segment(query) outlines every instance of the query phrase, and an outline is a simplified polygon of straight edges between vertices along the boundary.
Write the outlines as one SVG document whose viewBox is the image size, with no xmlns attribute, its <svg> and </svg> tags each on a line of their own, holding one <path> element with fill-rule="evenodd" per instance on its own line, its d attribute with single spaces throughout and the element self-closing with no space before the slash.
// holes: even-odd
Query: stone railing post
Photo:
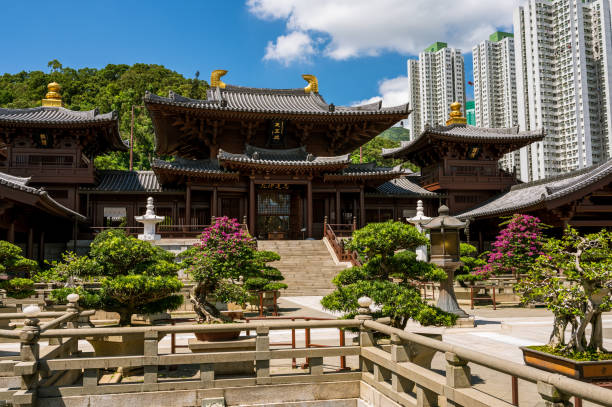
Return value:
<svg viewBox="0 0 612 407">
<path fill-rule="evenodd" d="M 144 349 L 145 365 L 143 366 L 144 374 L 144 380 L 143 391 L 157 391 L 158 373 L 158 366 L 157 362 L 158 350 L 158 332 L 151 329 L 144 332 Z M 147 361 L 155 361 L 155 363 L 150 363 Z"/>
<path fill-rule="evenodd" d="M 450 352 L 446 352 L 445 355 L 447 363 L 446 368 L 446 385 L 452 388 L 467 388 L 471 387 L 471 371 L 467 361 L 458 357 L 455 353 Z M 447 406 L 459 406 L 461 405 L 451 400 L 447 400 Z"/>
<path fill-rule="evenodd" d="M 16 363 L 14 373 L 21 376 L 21 389 L 13 394 L 13 405 L 17 407 L 32 407 L 37 405 L 37 391 L 39 374 L 38 370 L 38 366 L 40 347 L 38 343 L 41 331 L 39 321 L 36 317 L 40 312 L 40 308 L 36 305 L 31 305 L 22 310 L 26 317 L 20 336 L 20 357 L 21 363 Z"/>
<path fill-rule="evenodd" d="M 270 377 L 270 356 L 269 352 L 270 348 L 269 337 L 269 327 L 265 326 L 260 326 L 256 328 L 257 337 L 256 340 L 256 359 L 255 364 L 257 384 L 268 384 L 266 379 Z"/>
<path fill-rule="evenodd" d="M 370 306 L 372 301 L 369 297 L 363 296 L 358 299 L 359 308 L 358 309 L 359 314 L 355 318 L 362 323 L 360 324 L 359 345 L 361 347 L 371 347 L 375 345 L 375 342 L 373 332 L 365 327 L 363 323 L 368 320 L 372 320 L 372 316 L 370 314 Z M 365 359 L 360 356 L 360 367 L 363 372 L 369 372 L 372 370 L 372 366 L 371 362 Z"/>
<path fill-rule="evenodd" d="M 396 334 L 391 334 L 391 360 L 397 363 L 408 362 L 410 350 L 408 346 L 404 344 L 400 337 Z M 391 374 L 392 387 L 395 392 L 410 392 L 414 386 L 414 382 L 410 381 L 395 373 Z"/>
<path fill-rule="evenodd" d="M 67 305 L 67 312 L 72 313 L 73 317 L 66 324 L 68 329 L 74 329 L 78 328 L 79 316 L 78 318 L 79 309 L 78 305 L 79 295 L 75 293 L 67 295 L 68 304 Z M 74 343 L 68 351 L 67 349 L 67 353 L 70 354 L 74 353 L 78 351 L 78 340 L 75 340 Z"/>
<path fill-rule="evenodd" d="M 560 392 L 557 388 L 550 384 L 544 382 L 538 381 L 537 384 L 537 390 L 540 395 L 542 399 L 536 405 L 536 407 L 571 407 L 572 403 L 569 400 L 570 396 Z"/>
</svg>

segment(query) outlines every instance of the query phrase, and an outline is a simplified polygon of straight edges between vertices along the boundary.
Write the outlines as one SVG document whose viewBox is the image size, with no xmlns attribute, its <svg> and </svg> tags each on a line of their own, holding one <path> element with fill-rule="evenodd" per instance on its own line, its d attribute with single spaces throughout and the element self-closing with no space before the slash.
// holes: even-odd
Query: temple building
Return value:
<svg viewBox="0 0 612 407">
<path fill-rule="evenodd" d="M 146 93 L 143 100 L 154 126 L 156 155 L 150 171 L 96 170 L 93 157 L 111 151 L 127 151 L 127 147 L 120 139 L 117 112 L 73 111 L 63 108 L 58 84 L 52 83 L 41 107 L 26 109 L 0 109 L 0 238 L 20 244 L 31 258 L 56 258 L 61 251 L 87 245 L 96 233 L 116 226 L 136 235 L 143 228 L 133 217 L 144 214 L 147 197 L 154 197 L 156 213 L 165 218 L 156 231 L 163 237 L 195 238 L 215 217 L 226 216 L 239 219 L 257 239 L 321 239 L 325 223 L 358 227 L 373 222 L 414 217 L 418 200 L 423 201 L 426 215 L 435 215 L 441 202 L 448 205 L 452 213 L 471 222 L 466 239 L 477 236 L 482 249 L 499 222 L 499 216 L 517 212 L 538 214 L 555 227 L 570 224 L 580 227 L 612 226 L 612 166 L 611 162 L 557 179 L 522 185 L 514 174 L 499 168 L 498 161 L 504 154 L 543 139 L 543 131 L 521 132 L 516 129 L 490 129 L 468 126 L 457 102 L 451 106 L 451 116 L 445 126 L 428 127 L 411 141 L 402 143 L 400 147 L 383 151 L 383 156 L 409 161 L 420 167 L 418 174 L 403 168 L 380 167 L 373 163 L 351 163 L 350 153 L 411 113 L 408 106 L 384 107 L 379 103 L 347 107 L 328 103 L 318 91 L 317 78 L 306 74 L 307 87 L 292 89 L 264 89 L 227 85 L 220 79 L 227 71 L 213 71 L 206 100 L 190 99 L 171 92 L 167 97 Z"/>
</svg>

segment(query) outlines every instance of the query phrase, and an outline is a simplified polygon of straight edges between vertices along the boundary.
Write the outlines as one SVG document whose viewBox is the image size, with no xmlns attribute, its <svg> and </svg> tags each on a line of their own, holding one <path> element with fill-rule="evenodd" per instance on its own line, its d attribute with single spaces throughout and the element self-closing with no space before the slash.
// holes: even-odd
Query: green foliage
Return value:
<svg viewBox="0 0 612 407">
<path fill-rule="evenodd" d="M 39 269 L 36 261 L 23 257 L 21 248 L 6 241 L 0 241 L 0 273 L 6 275 L 6 280 L 0 281 L 0 288 L 4 289 L 9 297 L 20 299 L 28 297 L 34 293 L 34 283 L 29 277 Z"/>
<path fill-rule="evenodd" d="M 117 110 L 120 118 L 120 132 L 123 139 L 129 139 L 131 119 L 131 106 L 142 106 L 142 98 L 146 90 L 161 95 L 167 95 L 170 90 L 182 95 L 194 98 L 205 99 L 208 84 L 197 77 L 189 79 L 160 65 L 149 64 L 119 65 L 110 64 L 101 69 L 87 68 L 76 69 L 65 67 L 57 59 L 49 62 L 50 74 L 40 71 L 20 72 L 16 74 L 5 74 L 0 77 L 0 107 L 21 108 L 40 106 L 41 100 L 47 91 L 46 85 L 54 80 L 62 86 L 61 94 L 66 107 L 73 110 L 87 110 L 98 108 L 101 113 Z M 142 108 L 136 108 L 134 124 L 134 165 L 136 169 L 150 169 L 154 148 L 154 137 L 151 119 Z M 98 169 L 127 169 L 129 165 L 129 154 L 114 152 L 94 159 Z"/>
<path fill-rule="evenodd" d="M 101 278 L 101 288 L 97 290 L 84 290 L 80 287 L 53 290 L 53 298 L 61 302 L 65 301 L 65 297 L 74 289 L 79 295 L 84 294 L 78 301 L 81 306 L 101 309 L 120 314 L 120 324 L 125 325 L 130 323 L 131 315 L 137 313 L 155 313 L 178 308 L 182 302 L 182 296 L 177 294 L 183 286 L 177 276 L 179 267 L 175 262 L 172 254 L 149 243 L 126 235 L 122 230 L 113 229 L 98 234 L 90 246 L 90 256 L 77 256 L 72 253 L 67 253 L 61 262 L 55 264 L 54 269 L 58 274 L 73 277 L 93 277 Z"/>
<path fill-rule="evenodd" d="M 476 269 L 480 268 L 486 264 L 486 262 L 480 255 L 479 257 L 475 246 L 465 243 L 460 243 L 460 259 L 462 264 L 456 272 L 455 270 L 455 278 L 457 281 L 472 282 L 485 280 L 489 275 L 485 273 L 472 274 Z M 484 252 L 483 255 L 487 255 Z"/>
<path fill-rule="evenodd" d="M 366 260 L 364 264 L 341 271 L 333 280 L 336 290 L 322 299 L 321 304 L 327 309 L 344 313 L 344 318 L 352 318 L 357 315 L 358 305 L 357 300 L 362 296 L 369 296 L 377 307 L 373 313 L 373 317 L 390 317 L 392 325 L 403 330 L 410 318 L 414 319 L 424 325 L 453 325 L 456 317 L 428 304 L 421 298 L 419 290 L 414 286 L 414 281 L 440 281 L 448 278 L 444 271 L 429 263 L 416 260 L 416 255 L 412 250 L 419 246 L 427 244 L 427 238 L 410 225 L 390 221 L 383 223 L 372 223 L 354 232 L 353 237 L 348 246 L 351 250 L 355 250 Z"/>
<path fill-rule="evenodd" d="M 405 168 L 409 168 L 414 171 L 418 171 L 418 167 L 417 167 L 411 163 L 404 162 L 400 159 L 386 159 L 382 157 L 382 149 L 399 147 L 401 141 L 410 139 L 405 128 L 392 127 L 368 142 L 361 147 L 362 162 L 364 163 L 375 162 L 378 166 L 387 167 L 393 167 L 401 164 Z M 360 163 L 360 150 L 358 149 L 352 153 L 350 157 L 352 163 Z"/>
<path fill-rule="evenodd" d="M 187 269 L 190 275 L 196 283 L 193 296 L 194 308 L 201 320 L 209 323 L 222 321 L 223 317 L 212 301 L 231 302 L 243 305 L 251 298 L 249 291 L 276 290 L 288 287 L 280 281 L 284 279 L 277 269 L 266 263 L 281 259 L 277 253 L 264 251 L 257 251 L 255 242 L 242 227 L 236 219 L 230 219 L 226 217 L 220 217 L 215 219 L 215 224 L 203 231 L 201 241 L 196 245 L 182 254 L 182 266 Z"/>
<path fill-rule="evenodd" d="M 9 280 L 5 280 L 1 282 L 0 287 L 6 291 L 7 296 L 14 298 L 19 299 L 27 298 L 35 293 L 34 287 L 34 283 L 31 279 L 23 278 L 13 278 Z"/>
<path fill-rule="evenodd" d="M 605 230 L 583 236 L 569 226 L 561 239 L 550 238 L 543 246 L 542 253 L 528 273 L 517 286 L 523 303 L 543 302 L 555 317 L 555 324 L 549 345 L 555 347 L 563 347 L 564 352 L 585 352 L 590 348 L 604 353 L 601 327 L 591 336 L 588 342 L 585 334 L 587 325 L 601 326 L 601 313 L 612 310 L 612 233 Z M 563 331 L 568 324 L 573 326 L 571 339 L 566 345 Z"/>
<path fill-rule="evenodd" d="M 558 356 L 560 356 L 577 361 L 595 361 L 612 360 L 612 353 L 608 352 L 599 352 L 595 349 L 591 348 L 584 349 L 586 351 L 567 350 L 562 347 L 554 347 L 547 345 L 537 345 L 535 346 L 528 346 L 528 348 Z"/>
</svg>

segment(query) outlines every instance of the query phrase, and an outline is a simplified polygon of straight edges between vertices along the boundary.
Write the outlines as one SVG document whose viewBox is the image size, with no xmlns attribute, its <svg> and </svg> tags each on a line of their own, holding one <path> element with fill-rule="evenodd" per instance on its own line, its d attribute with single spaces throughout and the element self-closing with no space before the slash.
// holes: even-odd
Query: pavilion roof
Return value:
<svg viewBox="0 0 612 407">
<path fill-rule="evenodd" d="M 519 131 L 518 127 L 509 128 L 505 129 L 476 127 L 463 124 L 453 124 L 448 126 L 440 126 L 433 128 L 427 128 L 417 137 L 410 141 L 402 141 L 400 147 L 382 150 L 382 156 L 386 158 L 408 155 L 419 151 L 428 146 L 434 140 L 449 141 L 451 142 L 462 143 L 496 144 L 503 148 L 507 145 L 510 152 L 533 142 L 540 141 L 544 138 L 544 134 L 543 130 L 531 131 Z"/>
<path fill-rule="evenodd" d="M 119 127 L 118 114 L 115 110 L 101 115 L 97 109 L 85 111 L 75 111 L 67 109 L 63 107 L 49 106 L 41 106 L 39 107 L 20 109 L 14 109 L 0 108 L 0 127 L 4 126 L 8 127 L 51 128 L 81 129 L 88 128 L 105 128 L 108 130 L 101 133 L 104 139 L 105 148 L 100 148 L 102 140 L 98 139 L 95 140 L 97 151 L 116 150 L 127 151 L 127 147 L 120 138 Z"/>
<path fill-rule="evenodd" d="M 172 161 L 166 161 L 158 159 L 154 159 L 152 165 L 153 170 L 159 175 L 163 173 L 167 173 L 192 176 L 204 178 L 225 179 L 230 178 L 237 180 L 239 176 L 239 172 L 230 171 L 221 167 L 217 159 L 194 160 L 177 157 Z"/>
<path fill-rule="evenodd" d="M 221 166 L 228 168 L 247 168 L 272 169 L 316 170 L 339 170 L 347 166 L 350 162 L 350 154 L 338 156 L 326 157 L 319 157 L 308 153 L 305 147 L 301 147 L 292 149 L 268 149 L 247 145 L 243 154 L 235 154 L 220 150 L 217 157 Z"/>
<path fill-rule="evenodd" d="M 64 206 L 52 198 L 44 189 L 32 187 L 28 185 L 30 178 L 23 178 L 0 172 L 0 187 L 4 187 L 10 189 L 13 193 L 7 195 L 7 198 L 18 201 L 19 195 L 14 192 L 18 191 L 28 194 L 37 198 L 35 205 L 38 208 L 52 214 L 83 221 L 87 220 L 86 217 Z"/>
<path fill-rule="evenodd" d="M 340 180 L 390 180 L 405 174 L 404 170 L 398 167 L 380 167 L 375 164 L 377 163 L 362 163 L 358 164 L 351 164 L 336 173 L 327 173 L 323 176 L 325 181 Z"/>
<path fill-rule="evenodd" d="M 420 186 L 417 179 L 411 179 L 416 177 L 407 176 L 409 177 L 402 177 L 393 179 L 382 184 L 377 187 L 378 193 L 371 193 L 367 195 L 407 197 L 437 198 L 441 196 L 434 192 L 428 191 Z"/>
<path fill-rule="evenodd" d="M 612 159 L 602 164 L 548 179 L 513 186 L 509 191 L 496 196 L 475 208 L 457 215 L 461 219 L 495 216 L 510 215 L 519 211 L 526 211 L 541 208 L 554 207 L 556 202 L 575 195 L 585 195 L 591 190 L 601 184 L 612 183 Z"/>
<path fill-rule="evenodd" d="M 95 186 L 87 187 L 80 187 L 80 190 L 105 193 L 140 192 L 170 192 L 174 190 L 163 187 L 160 183 L 156 174 L 152 171 L 135 171 L 113 170 L 98 170 L 96 173 L 97 182 Z"/>
<path fill-rule="evenodd" d="M 347 116 L 351 115 L 364 116 L 389 115 L 399 115 L 398 120 L 409 114 L 408 104 L 391 107 L 382 107 L 382 103 L 378 102 L 356 106 L 336 106 L 332 104 L 328 104 L 318 92 L 306 92 L 303 88 L 289 89 L 276 89 L 244 87 L 240 86 L 226 85 L 225 88 L 215 87 L 208 88 L 206 100 L 186 98 L 171 91 L 168 97 L 163 97 L 147 92 L 144 98 L 146 104 L 158 104 L 202 110 L 208 110 L 286 114 L 337 116 Z"/>
</svg>

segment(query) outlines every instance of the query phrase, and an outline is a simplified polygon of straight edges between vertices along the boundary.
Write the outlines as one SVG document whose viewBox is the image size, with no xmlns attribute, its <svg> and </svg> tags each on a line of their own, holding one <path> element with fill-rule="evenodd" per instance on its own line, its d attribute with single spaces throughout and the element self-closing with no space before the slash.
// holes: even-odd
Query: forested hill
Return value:
<svg viewBox="0 0 612 407">
<path fill-rule="evenodd" d="M 141 106 L 144 93 L 148 91 L 165 96 L 171 90 L 188 97 L 205 99 L 208 82 L 198 79 L 198 72 L 195 78 L 189 79 L 160 65 L 143 64 L 125 65 L 108 65 L 102 69 L 88 68 L 76 69 L 65 67 L 56 60 L 49 62 L 50 72 L 34 71 L 0 75 L 0 107 L 23 108 L 40 106 L 42 99 L 47 91 L 47 84 L 54 81 L 62 85 L 61 94 L 66 108 L 74 110 L 87 110 L 98 108 L 101 113 L 117 110 L 120 116 L 120 132 L 123 139 L 129 139 L 130 132 L 131 110 L 132 105 Z M 154 133 L 150 118 L 142 108 L 136 108 L 134 132 L 134 165 L 136 169 L 149 169 L 154 149 Z M 129 153 L 113 153 L 108 155 L 96 158 L 96 166 L 100 169 L 128 169 Z"/>
<path fill-rule="evenodd" d="M 5 74 L 0 77 L 0 107 L 15 108 L 24 108 L 40 106 L 42 99 L 47 91 L 47 84 L 54 81 L 62 85 L 61 94 L 66 108 L 74 110 L 88 110 L 98 108 L 102 114 L 114 110 L 118 111 L 120 119 L 120 131 L 123 139 L 128 141 L 130 134 L 131 106 L 142 106 L 142 99 L 146 91 L 165 96 L 171 90 L 181 95 L 192 98 L 205 99 L 208 82 L 199 79 L 199 72 L 192 78 L 187 78 L 160 65 L 144 64 L 124 65 L 108 65 L 102 69 L 88 68 L 76 69 L 65 67 L 56 59 L 48 63 L 49 73 L 38 71 L 22 72 L 15 74 Z M 134 141 L 134 169 L 148 170 L 154 153 L 154 132 L 151 121 L 144 108 L 135 107 Z M 383 159 L 381 155 L 381 149 L 399 146 L 400 140 L 408 140 L 408 131 L 400 127 L 392 127 L 365 145 L 362 150 L 362 162 L 376 162 L 380 165 L 398 165 L 400 161 Z M 129 153 L 119 153 L 115 152 L 95 158 L 95 164 L 98 169 L 127 169 L 129 165 Z M 353 162 L 360 162 L 359 149 L 351 157 Z"/>
</svg>

